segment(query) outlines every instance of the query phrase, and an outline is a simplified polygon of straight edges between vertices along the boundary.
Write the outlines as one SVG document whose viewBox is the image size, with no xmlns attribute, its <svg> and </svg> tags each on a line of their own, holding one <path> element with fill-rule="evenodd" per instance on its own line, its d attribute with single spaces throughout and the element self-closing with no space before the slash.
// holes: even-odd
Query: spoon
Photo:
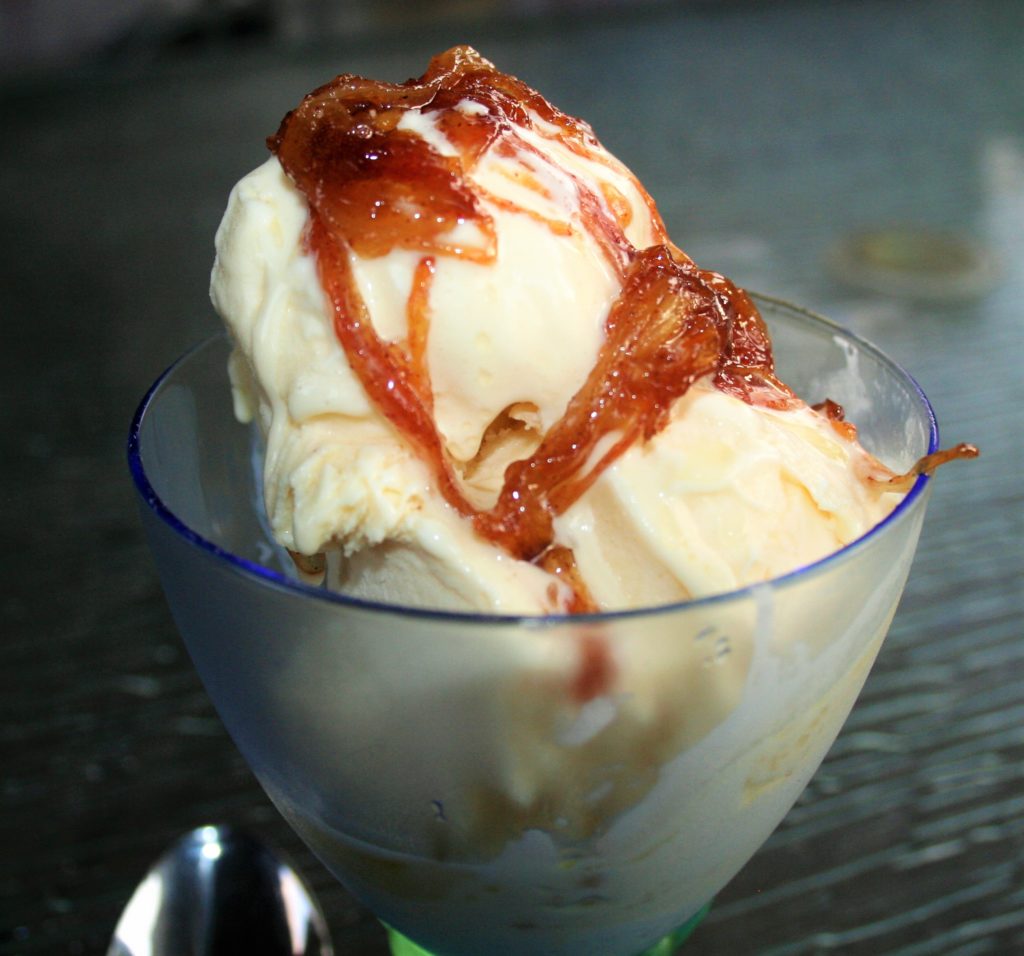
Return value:
<svg viewBox="0 0 1024 956">
<path fill-rule="evenodd" d="M 292 867 L 277 857 L 269 848 L 249 834 L 229 826 L 203 826 L 185 835 L 156 862 L 133 894 L 119 920 L 107 956 L 225 956 L 244 953 L 248 956 L 334 956 L 323 914 L 312 893 Z"/>
</svg>

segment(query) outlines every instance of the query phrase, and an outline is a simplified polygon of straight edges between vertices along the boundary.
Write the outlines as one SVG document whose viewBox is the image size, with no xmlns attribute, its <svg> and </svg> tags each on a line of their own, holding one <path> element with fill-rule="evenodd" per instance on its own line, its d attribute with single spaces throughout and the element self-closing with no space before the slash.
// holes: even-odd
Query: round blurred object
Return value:
<svg viewBox="0 0 1024 956">
<path fill-rule="evenodd" d="M 982 297 L 992 289 L 999 276 L 999 269 L 993 253 L 980 242 L 963 235 L 913 226 L 893 226 L 849 234 L 838 242 L 830 252 L 828 263 L 830 270 L 837 279 L 856 289 L 886 296 L 932 303 L 955 303 Z"/>
</svg>

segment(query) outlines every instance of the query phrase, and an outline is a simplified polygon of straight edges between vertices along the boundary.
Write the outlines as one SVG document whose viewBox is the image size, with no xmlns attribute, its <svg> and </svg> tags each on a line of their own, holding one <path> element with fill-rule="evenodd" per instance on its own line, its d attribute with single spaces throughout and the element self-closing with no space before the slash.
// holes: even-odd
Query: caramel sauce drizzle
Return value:
<svg viewBox="0 0 1024 956">
<path fill-rule="evenodd" d="M 883 487 L 885 491 L 904 492 L 909 490 L 921 474 L 930 475 L 939 467 L 952 460 L 966 460 L 978 457 L 981 451 L 975 446 L 968 443 L 960 443 L 950 448 L 940 450 L 922 457 L 905 473 L 888 477 L 869 476 L 869 480 Z"/>
<path fill-rule="evenodd" d="M 411 377 L 420 399 L 427 408 L 433 408 L 433 395 L 427 358 L 427 342 L 430 322 L 429 303 L 429 295 L 433 278 L 436 273 L 434 257 L 424 256 L 418 262 L 413 275 L 411 290 L 407 304 L 408 349 Z"/>
<path fill-rule="evenodd" d="M 751 298 L 722 276 L 700 269 L 669 240 L 650 194 L 600 146 L 589 126 L 560 112 L 539 93 L 497 69 L 469 47 L 456 47 L 434 58 L 421 78 L 394 85 L 345 74 L 312 92 L 284 120 L 267 144 L 310 205 L 306 240 L 331 308 L 335 332 L 370 398 L 433 468 L 441 494 L 482 536 L 518 558 L 536 562 L 571 586 L 573 612 L 596 610 L 567 548 L 553 547 L 553 519 L 580 497 L 612 462 L 636 441 L 649 439 L 666 424 L 672 404 L 699 378 L 711 374 L 716 387 L 749 403 L 780 409 L 803 404 L 776 376 L 768 331 Z M 581 223 L 622 279 L 622 290 L 605 320 L 605 344 L 591 373 L 531 457 L 510 464 L 495 507 L 480 512 L 465 497 L 435 421 L 426 355 L 429 321 L 429 293 L 437 256 L 452 256 L 483 264 L 495 261 L 498 240 L 494 222 L 465 174 L 489 148 L 505 156 L 550 161 L 518 132 L 527 128 L 576 154 L 629 177 L 652 217 L 656 245 L 638 251 L 624 235 L 632 211 L 619 191 L 603 186 L 601 195 L 574 176 Z M 377 258 L 397 248 L 421 252 L 407 308 L 409 330 L 406 347 L 379 338 L 351 273 L 350 254 Z M 398 122 L 410 108 L 432 115 L 458 155 L 447 157 Z M 522 159 L 527 188 L 543 189 Z M 455 241 L 450 234 L 469 225 L 470 241 Z M 497 206 L 547 219 L 502 199 Z M 547 223 L 556 234 L 564 227 Z"/>
<path fill-rule="evenodd" d="M 607 261 L 620 278 L 624 277 L 630 262 L 636 250 L 626 237 L 620 209 L 604 200 L 595 193 L 587 184 L 576 178 L 575 187 L 583 224 L 597 243 Z M 498 149 L 511 160 L 521 162 L 520 156 L 530 155 L 544 163 L 549 161 L 535 145 L 526 142 L 513 130 L 508 130 Z M 520 207 L 514 207 L 514 211 L 531 215 L 531 211 Z M 503 208 L 510 208 L 506 201 L 502 201 Z M 657 234 L 663 233 L 663 228 L 655 230 Z M 624 203 L 624 197 L 618 197 Z M 610 216 L 606 210 L 612 211 Z"/>
<path fill-rule="evenodd" d="M 600 632 L 585 632 L 577 637 L 579 664 L 569 688 L 570 697 L 580 704 L 586 703 L 606 693 L 612 687 L 615 676 L 615 666 L 606 640 Z"/>
</svg>

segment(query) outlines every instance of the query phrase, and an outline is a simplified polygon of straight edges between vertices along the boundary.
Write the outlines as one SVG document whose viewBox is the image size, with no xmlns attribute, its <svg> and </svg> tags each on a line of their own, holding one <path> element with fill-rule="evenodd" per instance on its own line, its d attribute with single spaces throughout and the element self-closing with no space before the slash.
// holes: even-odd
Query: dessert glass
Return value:
<svg viewBox="0 0 1024 956">
<path fill-rule="evenodd" d="M 425 610 L 361 602 L 298 582 L 267 531 L 261 502 L 258 435 L 234 420 L 225 368 L 231 343 L 221 334 L 196 347 L 165 372 L 146 395 L 131 426 L 129 459 L 147 534 L 175 620 L 218 713 L 273 802 L 335 875 L 388 926 L 393 953 L 444 956 L 627 956 L 670 952 L 698 922 L 713 897 L 757 850 L 796 800 L 840 730 L 882 643 L 905 583 L 924 515 L 929 479 L 922 475 L 889 518 L 842 551 L 772 581 L 727 594 L 668 606 L 577 617 L 522 618 Z M 926 397 L 906 373 L 867 342 L 825 319 L 773 299 L 756 297 L 774 338 L 780 377 L 811 402 L 829 397 L 843 405 L 867 448 L 901 470 L 937 447 L 937 427 Z M 620 668 L 613 696 L 572 701 L 563 681 L 580 649 L 593 639 L 606 643 Z"/>
</svg>

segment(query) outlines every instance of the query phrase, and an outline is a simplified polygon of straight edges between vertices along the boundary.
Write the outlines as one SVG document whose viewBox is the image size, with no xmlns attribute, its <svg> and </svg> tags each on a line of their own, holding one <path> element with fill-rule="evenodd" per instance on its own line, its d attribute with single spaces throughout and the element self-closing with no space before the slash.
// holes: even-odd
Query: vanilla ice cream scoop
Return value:
<svg viewBox="0 0 1024 956">
<path fill-rule="evenodd" d="M 421 79 L 392 85 L 345 75 L 309 95 L 268 142 L 274 156 L 236 185 L 218 234 L 211 294 L 236 343 L 231 369 L 238 417 L 257 419 L 265 439 L 264 494 L 273 534 L 302 563 L 325 554 L 329 584 L 350 594 L 402 604 L 527 614 L 639 606 L 727 591 L 815 561 L 869 530 L 901 496 L 874 479 L 886 471 L 858 446 L 852 426 L 808 407 L 775 378 L 768 335 L 752 302 L 724 278 L 699 269 L 669 241 L 653 202 L 632 173 L 600 145 L 589 128 L 465 47 L 436 57 Z"/>
</svg>

